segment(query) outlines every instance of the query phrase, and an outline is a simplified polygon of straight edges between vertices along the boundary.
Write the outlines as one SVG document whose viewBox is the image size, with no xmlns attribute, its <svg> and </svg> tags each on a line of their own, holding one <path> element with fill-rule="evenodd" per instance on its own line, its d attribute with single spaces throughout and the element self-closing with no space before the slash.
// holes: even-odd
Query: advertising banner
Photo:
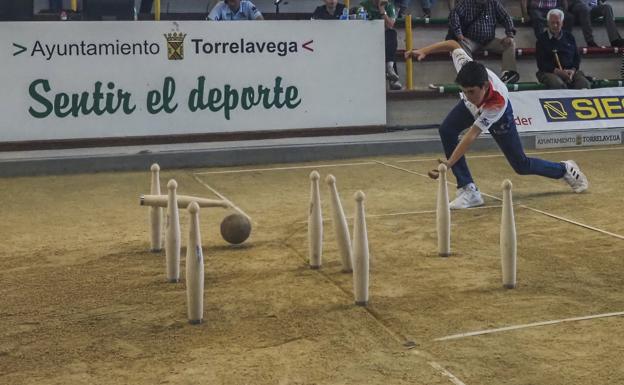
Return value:
<svg viewBox="0 0 624 385">
<path fill-rule="evenodd" d="M 516 124 L 519 132 L 542 131 L 558 131 L 581 130 L 604 128 L 624 128 L 624 88 L 615 87 L 589 90 L 558 90 L 536 91 L 514 92 L 510 93 L 510 99 L 512 103 L 516 119 Z"/>
<path fill-rule="evenodd" d="M 386 125 L 386 111 L 384 67 L 384 38 L 382 21 L 288 21 L 220 22 L 185 21 L 139 22 L 64 22 L 0 23 L 0 54 L 2 91 L 0 95 L 0 142 L 236 132 L 333 127 Z"/>
</svg>

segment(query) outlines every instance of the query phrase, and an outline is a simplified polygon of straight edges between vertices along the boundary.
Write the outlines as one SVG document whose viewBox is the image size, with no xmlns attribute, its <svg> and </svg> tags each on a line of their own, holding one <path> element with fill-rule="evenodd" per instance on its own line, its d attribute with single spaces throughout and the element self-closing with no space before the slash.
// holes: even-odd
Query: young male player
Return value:
<svg viewBox="0 0 624 385">
<path fill-rule="evenodd" d="M 588 181 L 575 162 L 571 160 L 558 163 L 536 158 L 530 158 L 525 155 L 516 127 L 512 107 L 508 97 L 508 91 L 504 83 L 490 70 L 480 63 L 476 62 L 452 39 L 404 53 L 406 58 L 413 57 L 420 61 L 429 54 L 437 52 L 451 52 L 453 61 L 458 74 L 455 81 L 461 86 L 460 101 L 449 113 L 439 128 L 440 135 L 447 159 L 444 163 L 451 168 L 457 180 L 457 196 L 450 204 L 450 209 L 463 209 L 483 205 L 483 199 L 473 180 L 464 156 L 472 143 L 483 131 L 488 130 L 502 151 L 515 172 L 522 175 L 539 175 L 554 179 L 563 178 L 571 187 L 574 192 L 579 193 L 588 189 Z M 459 134 L 468 128 L 460 142 Z"/>
</svg>

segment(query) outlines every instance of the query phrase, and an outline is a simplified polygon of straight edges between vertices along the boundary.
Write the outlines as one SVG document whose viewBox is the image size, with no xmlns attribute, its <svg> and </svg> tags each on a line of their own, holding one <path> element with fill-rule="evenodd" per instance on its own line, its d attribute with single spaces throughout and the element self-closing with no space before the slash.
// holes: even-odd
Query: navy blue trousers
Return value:
<svg viewBox="0 0 624 385">
<path fill-rule="evenodd" d="M 565 167 L 562 163 L 548 161 L 543 159 L 526 157 L 515 124 L 512 107 L 509 103 L 504 115 L 490 127 L 489 131 L 515 172 L 521 175 L 538 175 L 554 179 L 562 178 L 566 172 Z M 439 134 L 448 160 L 459 142 L 459 134 L 464 130 L 472 126 L 475 120 L 461 99 L 458 104 L 451 110 L 439 128 Z M 464 156 L 451 168 L 457 180 L 458 189 L 474 182 Z"/>
</svg>

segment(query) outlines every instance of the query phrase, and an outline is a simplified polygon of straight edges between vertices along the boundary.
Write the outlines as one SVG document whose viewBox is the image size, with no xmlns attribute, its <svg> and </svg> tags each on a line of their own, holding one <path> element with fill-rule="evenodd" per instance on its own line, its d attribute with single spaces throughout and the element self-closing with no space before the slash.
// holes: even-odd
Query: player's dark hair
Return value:
<svg viewBox="0 0 624 385">
<path fill-rule="evenodd" d="M 459 72 L 455 80 L 456 83 L 463 87 L 483 87 L 488 81 L 488 75 L 486 69 L 484 65 L 478 62 L 470 61 L 463 66 Z"/>
</svg>

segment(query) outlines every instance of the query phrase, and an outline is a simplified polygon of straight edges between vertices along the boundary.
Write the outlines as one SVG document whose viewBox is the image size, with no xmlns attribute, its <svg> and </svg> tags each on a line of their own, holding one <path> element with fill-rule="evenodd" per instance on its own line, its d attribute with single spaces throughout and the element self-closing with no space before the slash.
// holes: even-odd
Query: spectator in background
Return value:
<svg viewBox="0 0 624 385">
<path fill-rule="evenodd" d="M 51 12 L 54 13 L 60 13 L 62 10 L 63 3 L 62 0 L 49 0 L 49 7 Z"/>
<path fill-rule="evenodd" d="M 543 83 L 548 89 L 564 89 L 569 88 L 578 89 L 591 88 L 591 84 L 580 69 L 580 55 L 573 35 L 568 31 L 562 29 L 564 18 L 564 12 L 559 9 L 553 9 L 548 12 L 547 16 L 548 30 L 543 32 L 538 38 L 536 46 L 536 58 L 538 70 L 536 76 L 539 82 Z"/>
<path fill-rule="evenodd" d="M 463 0 L 450 12 L 449 19 L 450 29 L 447 38 L 456 40 L 471 57 L 475 51 L 483 49 L 496 53 L 502 54 L 502 73 L 500 79 L 505 83 L 515 83 L 520 79 L 517 71 L 514 35 L 515 31 L 512 20 L 499 0 Z M 495 38 L 495 31 L 497 22 L 504 26 L 506 38 Z"/>
<path fill-rule="evenodd" d="M 216 4 L 208 15 L 207 19 L 213 21 L 247 20 L 263 20 L 263 17 L 261 13 L 251 1 L 245 0 L 222 0 Z"/>
<path fill-rule="evenodd" d="M 420 0 L 421 7 L 423 12 L 423 18 L 431 18 L 431 10 L 437 0 Z M 398 13 L 397 18 L 404 18 L 406 11 L 410 4 L 411 0 L 394 0 L 395 7 L 398 7 Z M 449 0 L 449 10 L 453 10 L 455 2 L 454 0 Z"/>
<path fill-rule="evenodd" d="M 394 5 L 396 10 L 398 8 L 397 18 L 404 18 L 406 12 L 411 2 L 411 0 L 394 0 Z M 426 0 L 420 0 L 423 1 L 428 1 Z M 423 16 L 426 17 L 428 16 Z"/>
<path fill-rule="evenodd" d="M 395 58 L 398 45 L 396 30 L 393 28 L 396 20 L 396 11 L 394 5 L 385 0 L 365 0 L 359 4 L 366 10 L 369 20 L 384 20 L 385 30 L 385 50 L 386 72 L 386 77 L 389 82 L 390 89 L 395 90 L 403 89 L 396 70 Z"/>
<path fill-rule="evenodd" d="M 153 0 L 141 0 L 140 5 L 140 11 L 138 12 L 145 14 L 149 14 L 152 12 Z"/>
<path fill-rule="evenodd" d="M 624 47 L 624 42 L 619 33 L 615 21 L 613 10 L 609 4 L 605 4 L 603 0 L 570 0 L 569 12 L 575 16 L 581 26 L 586 43 L 588 47 L 598 47 L 594 39 L 591 24 L 591 20 L 603 17 L 609 40 L 612 47 Z"/>
<path fill-rule="evenodd" d="M 420 0 L 421 6 L 423 13 L 423 17 L 427 18 L 431 18 L 431 9 L 434 4 L 435 4 L 435 0 Z"/>
<path fill-rule="evenodd" d="M 345 5 L 337 2 L 337 0 L 324 0 L 324 5 L 318 6 L 315 10 L 311 18 L 314 20 L 335 20 L 339 19 L 345 9 Z"/>
<path fill-rule="evenodd" d="M 568 6 L 567 0 L 522 0 L 522 13 L 524 18 L 531 21 L 534 31 L 535 37 L 538 38 L 547 26 L 546 16 L 549 11 L 553 9 L 558 9 L 565 10 Z M 573 23 L 573 18 L 568 17 L 563 27 L 565 30 L 571 30 Z"/>
</svg>

